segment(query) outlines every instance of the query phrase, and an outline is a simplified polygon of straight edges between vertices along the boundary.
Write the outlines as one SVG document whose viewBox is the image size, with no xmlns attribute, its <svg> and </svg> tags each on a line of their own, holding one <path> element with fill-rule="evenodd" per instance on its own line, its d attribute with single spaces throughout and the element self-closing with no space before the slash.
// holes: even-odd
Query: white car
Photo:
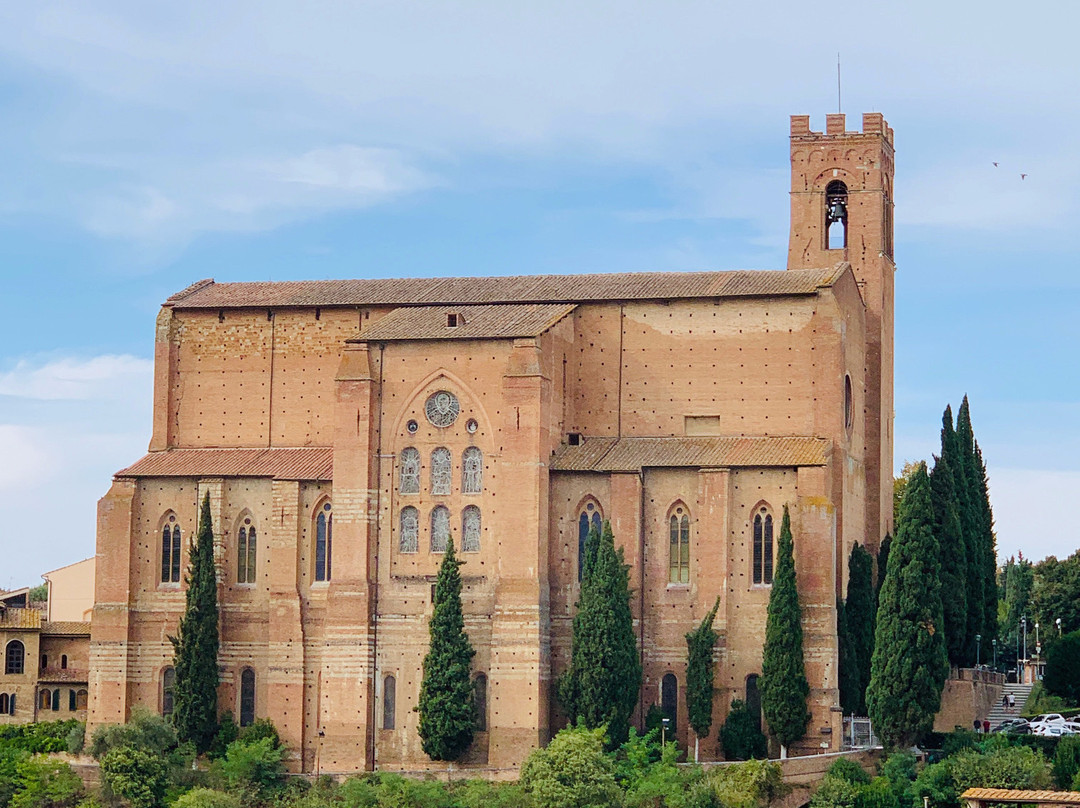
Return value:
<svg viewBox="0 0 1080 808">
<path fill-rule="evenodd" d="M 1044 737 L 1061 737 L 1074 734 L 1064 723 L 1058 724 L 1047 724 L 1038 729 L 1033 731 L 1033 734 Z"/>
<path fill-rule="evenodd" d="M 1041 734 L 1039 731 L 1048 726 L 1063 726 L 1066 722 L 1062 714 L 1052 713 L 1039 715 L 1029 721 L 1029 723 L 1034 734 Z"/>
<path fill-rule="evenodd" d="M 1074 734 L 1080 734 L 1080 722 L 1075 721 L 1071 720 L 1067 720 L 1064 725 L 1068 730 Z"/>
</svg>

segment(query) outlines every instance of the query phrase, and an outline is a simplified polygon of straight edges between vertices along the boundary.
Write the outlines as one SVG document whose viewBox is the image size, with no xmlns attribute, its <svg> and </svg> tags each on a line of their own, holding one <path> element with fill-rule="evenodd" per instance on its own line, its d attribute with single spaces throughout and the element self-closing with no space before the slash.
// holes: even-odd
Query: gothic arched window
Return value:
<svg viewBox="0 0 1080 808">
<path fill-rule="evenodd" d="M 773 538 L 773 517 L 766 506 L 762 506 L 754 517 L 753 524 L 753 584 L 771 584 L 773 580 L 774 545 Z"/>
<path fill-rule="evenodd" d="M 25 646 L 20 640 L 12 640 L 6 645 L 5 660 L 5 674 L 10 675 L 20 675 L 24 673 L 25 663 Z"/>
<path fill-rule="evenodd" d="M 241 727 L 249 726 L 254 723 L 256 710 L 255 671 L 250 668 L 244 668 L 240 676 L 239 723 Z"/>
<path fill-rule="evenodd" d="M 175 514 L 169 514 L 162 529 L 161 542 L 161 573 L 160 580 L 164 583 L 178 583 L 180 579 L 181 555 L 181 530 L 177 523 Z"/>
<path fill-rule="evenodd" d="M 383 697 L 383 706 L 382 729 L 387 730 L 391 730 L 395 729 L 396 720 L 396 679 L 393 675 L 389 675 L 384 678 Z"/>
<path fill-rule="evenodd" d="M 330 581 L 332 568 L 332 506 L 329 501 L 322 505 L 316 518 L 315 565 L 315 581 Z"/>
<path fill-rule="evenodd" d="M 678 682 L 676 676 L 671 673 L 666 673 L 661 680 L 661 709 L 663 716 L 669 720 L 667 731 L 672 732 L 676 731 L 676 726 L 678 703 Z"/>
<path fill-rule="evenodd" d="M 419 511 L 414 507 L 408 506 L 402 509 L 400 516 L 399 551 L 403 553 L 414 553 L 418 551 L 419 518 Z"/>
<path fill-rule="evenodd" d="M 69 689 L 68 694 L 68 711 L 74 711 L 77 709 L 76 704 L 77 703 L 76 692 L 74 689 Z"/>
<path fill-rule="evenodd" d="M 685 508 L 681 505 L 676 507 L 669 517 L 669 583 L 689 583 L 690 541 L 690 520 Z"/>
<path fill-rule="evenodd" d="M 408 447 L 402 450 L 400 457 L 400 469 L 399 492 L 403 494 L 418 494 L 420 490 L 420 453 L 415 447 Z"/>
<path fill-rule="evenodd" d="M 479 552 L 481 548 L 481 509 L 473 504 L 464 508 L 462 519 L 462 550 L 468 552 Z"/>
<path fill-rule="evenodd" d="M 579 516 L 578 523 L 578 580 L 580 581 L 583 575 L 587 541 L 590 530 L 594 528 L 599 536 L 602 530 L 602 516 L 598 507 L 594 502 L 588 502 Z"/>
<path fill-rule="evenodd" d="M 444 447 L 439 447 L 432 452 L 431 461 L 431 494 L 436 495 L 447 495 L 451 493 L 452 477 L 452 456 L 450 450 Z"/>
<path fill-rule="evenodd" d="M 462 489 L 464 494 L 480 494 L 482 490 L 482 475 L 483 461 L 481 449 L 475 447 L 468 447 L 463 454 L 463 466 Z"/>
<path fill-rule="evenodd" d="M 84 689 L 79 689 L 76 694 L 76 710 L 86 710 L 88 707 L 88 691 Z"/>
<path fill-rule="evenodd" d="M 434 508 L 431 513 L 431 529 L 430 550 L 434 553 L 446 553 L 450 534 L 450 513 L 447 507 L 441 505 Z"/>
<path fill-rule="evenodd" d="M 745 696 L 745 701 L 747 710 L 753 718 L 758 729 L 761 729 L 761 702 L 759 686 L 759 674 L 751 674 L 746 677 Z"/>
<path fill-rule="evenodd" d="M 256 528 L 251 523 L 251 517 L 246 517 L 238 532 L 237 553 L 237 582 L 243 584 L 255 582 L 256 572 Z"/>
<path fill-rule="evenodd" d="M 487 720 L 487 690 L 488 682 L 485 674 L 481 673 L 476 676 L 474 683 L 474 706 L 476 713 L 476 727 L 477 731 L 486 731 L 488 723 Z"/>
<path fill-rule="evenodd" d="M 825 200 L 826 250 L 841 249 L 847 247 L 848 204 L 848 189 L 844 182 L 837 180 L 833 180 L 826 186 Z"/>
<path fill-rule="evenodd" d="M 8 714 L 9 710 L 9 695 L 5 693 L 0 693 L 0 714 Z"/>
<path fill-rule="evenodd" d="M 173 713 L 174 707 L 175 679 L 175 668 L 170 666 L 163 669 L 161 679 L 161 712 L 163 716 L 169 716 Z"/>
</svg>

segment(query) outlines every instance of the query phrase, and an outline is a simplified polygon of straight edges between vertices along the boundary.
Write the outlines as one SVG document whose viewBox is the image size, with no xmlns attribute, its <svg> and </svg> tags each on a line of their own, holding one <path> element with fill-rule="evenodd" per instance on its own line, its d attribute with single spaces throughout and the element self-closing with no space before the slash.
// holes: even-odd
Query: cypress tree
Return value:
<svg viewBox="0 0 1080 808">
<path fill-rule="evenodd" d="M 201 754 L 210 748 L 217 730 L 217 690 L 219 683 L 218 661 L 219 641 L 219 621 L 212 521 L 208 491 L 202 503 L 196 538 L 189 549 L 189 568 L 186 574 L 186 605 L 177 636 L 169 638 L 174 648 L 174 667 L 175 673 L 173 721 L 180 739 L 192 742 Z"/>
<path fill-rule="evenodd" d="M 688 653 L 686 680 L 687 690 L 686 698 L 690 725 L 696 734 L 695 749 L 695 761 L 698 753 L 698 740 L 707 737 L 711 729 L 714 693 L 714 673 L 713 650 L 718 636 L 712 626 L 720 603 L 719 596 L 712 607 L 695 630 L 686 634 Z"/>
<path fill-rule="evenodd" d="M 983 609 L 985 601 L 982 567 L 983 551 L 981 546 L 974 486 L 974 442 L 971 426 L 969 409 L 966 396 L 957 414 L 956 429 L 950 436 L 950 447 L 946 454 L 943 442 L 943 454 L 954 474 L 959 516 L 966 549 L 967 566 L 967 624 L 964 660 L 966 665 L 975 665 L 977 652 L 975 636 L 982 633 L 984 625 Z M 951 409 L 947 407 L 946 411 L 951 425 Z"/>
<path fill-rule="evenodd" d="M 855 656 L 847 619 L 845 602 L 838 598 L 836 602 L 837 614 L 838 668 L 838 681 L 840 705 L 845 714 L 860 714 L 859 705 L 858 689 L 859 685 L 858 664 Z"/>
<path fill-rule="evenodd" d="M 861 716 L 866 714 L 865 694 L 869 683 L 874 640 L 875 596 L 873 581 L 873 558 L 869 552 L 857 543 L 853 546 L 849 559 L 849 574 L 845 615 L 846 629 L 851 648 L 851 663 L 854 667 L 854 699 L 851 711 Z"/>
<path fill-rule="evenodd" d="M 890 551 L 885 582 L 880 596 L 870 685 L 867 696 L 869 711 L 876 734 L 889 746 L 908 746 L 929 729 L 940 706 L 941 694 L 949 669 L 942 617 L 939 551 L 934 533 L 934 520 L 928 475 L 924 464 L 920 464 L 906 492 L 896 536 Z"/>
<path fill-rule="evenodd" d="M 462 607 L 460 566 L 464 563 L 456 558 L 454 544 L 451 536 L 440 567 L 436 583 L 434 608 L 429 625 L 429 650 L 423 661 L 423 675 L 418 705 L 420 735 L 424 752 L 433 760 L 452 761 L 459 759 L 472 743 L 477 721 L 470 667 L 475 652 L 465 631 Z"/>
<path fill-rule="evenodd" d="M 615 546 L 610 523 L 605 521 L 598 541 L 591 533 L 586 545 L 586 562 L 583 568 L 579 608 L 573 622 L 571 669 L 560 684 L 560 699 L 571 721 L 581 723 L 591 729 L 606 725 L 610 744 L 617 747 L 628 738 L 630 717 L 638 701 L 642 674 L 630 608 L 629 567 L 625 564 L 622 549 Z"/>
<path fill-rule="evenodd" d="M 889 556 L 892 543 L 892 535 L 886 534 L 879 547 L 876 566 L 877 570 L 876 593 L 877 597 L 880 598 L 880 592 L 885 580 Z"/>
<path fill-rule="evenodd" d="M 999 590 L 997 579 L 996 537 L 994 531 L 992 510 L 989 497 L 989 487 L 987 471 L 980 447 L 976 439 L 974 446 L 975 451 L 974 462 L 976 481 L 976 495 L 982 548 L 984 553 L 983 566 L 984 616 L 983 636 L 986 643 L 997 636 Z"/>
<path fill-rule="evenodd" d="M 966 548 L 962 533 L 955 491 L 954 475 L 945 456 L 935 458 L 935 465 L 930 474 L 931 500 L 934 513 L 934 531 L 939 544 L 941 572 L 941 588 L 945 636 L 949 659 L 953 664 L 962 665 L 966 660 L 966 639 L 968 627 L 967 612 L 967 586 L 968 568 Z"/>
<path fill-rule="evenodd" d="M 803 638 L 789 511 L 785 505 L 777 552 L 776 569 L 769 601 L 761 680 L 762 710 L 769 728 L 782 747 L 782 756 L 786 756 L 786 747 L 804 737 L 811 716 L 807 706 L 809 688 L 805 673 Z"/>
</svg>

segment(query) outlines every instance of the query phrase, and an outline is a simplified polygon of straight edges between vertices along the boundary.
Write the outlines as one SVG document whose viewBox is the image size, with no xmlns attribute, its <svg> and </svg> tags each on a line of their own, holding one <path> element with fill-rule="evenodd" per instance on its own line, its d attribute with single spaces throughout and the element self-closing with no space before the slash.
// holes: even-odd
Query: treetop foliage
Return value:
<svg viewBox="0 0 1080 808">
<path fill-rule="evenodd" d="M 718 635 L 712 626 L 720 604 L 718 596 L 712 608 L 706 615 L 696 629 L 686 634 L 688 657 L 686 680 L 686 699 L 690 725 L 699 738 L 706 738 L 711 730 L 714 694 L 714 674 L 713 651 Z"/>
</svg>

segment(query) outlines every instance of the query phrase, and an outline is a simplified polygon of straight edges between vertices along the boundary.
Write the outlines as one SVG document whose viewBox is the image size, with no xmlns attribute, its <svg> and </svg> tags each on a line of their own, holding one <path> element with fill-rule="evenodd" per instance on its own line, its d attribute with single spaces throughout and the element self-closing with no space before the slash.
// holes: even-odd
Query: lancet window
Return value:
<svg viewBox="0 0 1080 808">
<path fill-rule="evenodd" d="M 408 447 L 402 450 L 400 457 L 400 478 L 399 489 L 401 494 L 418 494 L 420 490 L 420 453 L 415 447 Z"/>
<path fill-rule="evenodd" d="M 419 511 L 414 507 L 408 506 L 402 509 L 400 516 L 399 547 L 399 551 L 403 553 L 414 553 L 418 551 L 419 523 Z"/>
<path fill-rule="evenodd" d="M 445 553 L 447 548 L 450 535 L 450 512 L 446 507 L 441 505 L 434 508 L 431 513 L 431 533 L 430 548 L 432 553 Z"/>
<path fill-rule="evenodd" d="M 773 518 L 767 507 L 763 506 L 754 517 L 753 524 L 753 584 L 771 584 L 773 580 L 774 549 L 773 532 Z"/>
<path fill-rule="evenodd" d="M 583 574 L 587 540 L 591 529 L 595 529 L 598 534 L 602 531 L 602 516 L 598 507 L 592 502 L 588 502 L 579 516 L 578 525 L 578 579 L 581 580 Z"/>
<path fill-rule="evenodd" d="M 251 517 L 246 517 L 238 532 L 237 551 L 237 582 L 243 584 L 256 582 L 256 528 L 251 522 Z"/>
<path fill-rule="evenodd" d="M 476 447 L 467 447 L 463 454 L 463 466 L 462 489 L 464 494 L 480 494 L 482 490 L 483 455 L 480 449 Z"/>
<path fill-rule="evenodd" d="M 170 513 L 162 529 L 161 542 L 161 561 L 160 580 L 164 583 L 178 583 L 180 579 L 181 557 L 181 529 L 177 523 L 175 514 Z"/>
<path fill-rule="evenodd" d="M 669 518 L 669 582 L 682 584 L 689 583 L 690 544 L 690 520 L 685 508 L 678 505 L 671 514 Z"/>
<path fill-rule="evenodd" d="M 462 519 L 462 549 L 466 552 L 479 552 L 481 548 L 481 512 L 479 507 L 471 505 L 464 508 Z"/>
<path fill-rule="evenodd" d="M 452 456 L 450 450 L 444 447 L 439 447 L 432 452 L 431 463 L 431 494 L 436 495 L 449 495 L 451 491 L 452 477 Z"/>
<path fill-rule="evenodd" d="M 316 535 L 315 548 L 315 580 L 321 582 L 330 580 L 332 571 L 332 506 L 330 502 L 326 502 L 321 507 L 316 518 L 315 531 Z"/>
</svg>

